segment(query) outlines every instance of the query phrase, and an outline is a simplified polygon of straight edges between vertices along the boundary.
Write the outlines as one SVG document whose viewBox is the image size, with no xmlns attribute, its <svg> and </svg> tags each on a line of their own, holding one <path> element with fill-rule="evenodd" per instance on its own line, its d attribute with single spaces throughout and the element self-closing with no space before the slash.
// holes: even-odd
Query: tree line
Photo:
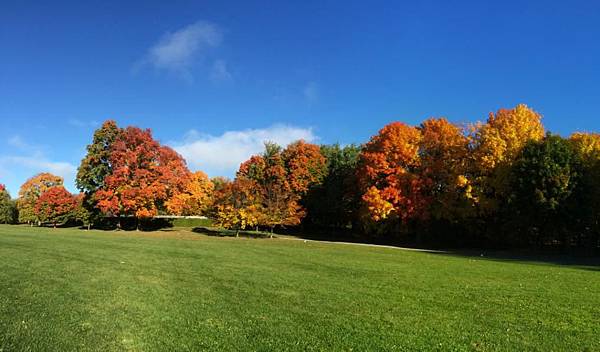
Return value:
<svg viewBox="0 0 600 352">
<path fill-rule="evenodd" d="M 283 147 L 271 142 L 265 143 L 264 151 L 242 163 L 232 180 L 222 177 L 210 178 L 202 171 L 190 172 L 183 158 L 172 149 L 155 141 L 150 130 L 132 126 L 123 128 L 110 119 L 97 129 L 77 172 L 76 183 L 81 193 L 73 196 L 63 187 L 61 178 L 47 173 L 36 175 L 22 185 L 16 203 L 0 186 L 0 222 L 43 223 L 55 225 L 75 220 L 91 227 L 107 219 L 133 218 L 140 222 L 160 214 L 209 216 L 218 226 L 237 231 L 249 229 L 273 231 L 296 230 L 371 237 L 383 240 L 449 246 L 599 248 L 600 186 L 600 133 L 575 133 L 566 138 L 545 131 L 539 114 L 525 105 L 519 105 L 512 109 L 502 109 L 490 114 L 486 121 L 463 126 L 454 124 L 443 118 L 429 118 L 416 127 L 397 121 L 387 124 L 364 145 L 316 145 L 300 140 Z"/>
</svg>

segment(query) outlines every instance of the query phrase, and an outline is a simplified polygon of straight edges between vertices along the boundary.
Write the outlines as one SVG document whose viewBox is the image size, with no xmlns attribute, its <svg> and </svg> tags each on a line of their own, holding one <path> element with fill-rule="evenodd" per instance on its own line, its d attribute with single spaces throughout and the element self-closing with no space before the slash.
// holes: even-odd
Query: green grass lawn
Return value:
<svg viewBox="0 0 600 352">
<path fill-rule="evenodd" d="M 600 351 L 600 272 L 597 267 L 580 267 L 535 263 L 511 262 L 382 248 L 285 240 L 211 237 L 182 230 L 152 233 L 87 231 L 72 229 L 47 229 L 0 225 L 0 351 L 175 351 L 207 350 L 272 351 L 349 350 L 358 351 L 429 350 L 448 351 Z"/>
</svg>

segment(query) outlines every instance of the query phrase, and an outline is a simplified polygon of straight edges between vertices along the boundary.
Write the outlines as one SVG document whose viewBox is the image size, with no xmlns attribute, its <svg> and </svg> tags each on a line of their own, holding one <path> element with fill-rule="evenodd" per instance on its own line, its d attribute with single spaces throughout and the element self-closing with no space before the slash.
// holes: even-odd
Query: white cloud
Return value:
<svg viewBox="0 0 600 352">
<path fill-rule="evenodd" d="M 186 160 L 191 168 L 203 170 L 212 176 L 222 175 L 227 176 L 233 176 L 240 164 L 251 156 L 262 152 L 264 148 L 264 142 L 269 141 L 285 146 L 294 141 L 301 139 L 311 143 L 318 139 L 310 128 L 303 128 L 279 124 L 263 129 L 251 129 L 236 131 L 228 131 L 219 136 L 201 134 L 194 130 L 188 132 L 183 142 L 176 142 L 170 143 Z"/>
<path fill-rule="evenodd" d="M 190 75 L 189 68 L 196 62 L 203 58 L 209 49 L 220 46 L 223 36 L 222 30 L 216 25 L 212 23 L 204 21 L 199 21 L 195 23 L 171 33 L 167 33 L 161 37 L 158 42 L 151 47 L 142 61 L 142 64 L 148 64 L 156 68 L 174 72 L 186 76 Z"/>
<path fill-rule="evenodd" d="M 76 168 L 73 164 L 66 162 L 58 162 L 49 160 L 42 155 L 36 154 L 38 155 L 26 156 L 10 156 L 0 157 L 0 166 L 10 165 L 23 167 L 30 170 L 34 173 L 47 172 L 60 176 L 67 180 L 74 179 Z"/>
<path fill-rule="evenodd" d="M 319 92 L 318 85 L 314 82 L 310 81 L 312 82 L 307 83 L 303 90 L 303 95 L 307 103 L 311 106 L 317 102 L 319 98 Z"/>
<path fill-rule="evenodd" d="M 20 135 L 15 135 L 7 140 L 7 144 L 15 148 L 14 152 L 6 154 L 0 155 L 0 177 L 7 185 L 12 195 L 15 196 L 19 186 L 28 178 L 40 172 L 48 172 L 63 177 L 66 185 L 69 189 L 74 190 L 73 183 L 76 172 L 76 166 L 68 162 L 52 160 L 45 155 L 46 148 L 42 146 L 34 145 L 25 141 Z"/>
<path fill-rule="evenodd" d="M 232 81 L 232 76 L 227 67 L 227 63 L 223 60 L 218 60 L 214 61 L 210 76 L 211 80 L 215 82 L 228 82 Z"/>
</svg>

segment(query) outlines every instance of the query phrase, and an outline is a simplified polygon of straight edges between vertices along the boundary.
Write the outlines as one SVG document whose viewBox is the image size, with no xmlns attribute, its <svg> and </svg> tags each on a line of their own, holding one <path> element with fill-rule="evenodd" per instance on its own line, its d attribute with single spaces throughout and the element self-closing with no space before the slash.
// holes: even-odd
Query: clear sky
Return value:
<svg viewBox="0 0 600 352">
<path fill-rule="evenodd" d="M 0 4 L 0 183 L 5 183 L 14 197 L 21 183 L 37 172 L 48 171 L 64 176 L 69 189 L 74 192 L 73 177 L 94 129 L 108 117 L 125 126 L 131 124 L 151 128 L 156 138 L 183 153 L 192 169 L 203 169 L 211 175 L 231 175 L 241 160 L 256 152 L 265 138 L 284 144 L 299 137 L 318 143 L 362 143 L 389 121 L 400 120 L 414 125 L 430 116 L 445 116 L 456 123 L 486 119 L 488 112 L 525 102 L 543 115 L 547 129 L 565 135 L 575 130 L 600 131 L 600 1 L 323 1 L 83 1 L 44 1 L 4 0 Z"/>
</svg>

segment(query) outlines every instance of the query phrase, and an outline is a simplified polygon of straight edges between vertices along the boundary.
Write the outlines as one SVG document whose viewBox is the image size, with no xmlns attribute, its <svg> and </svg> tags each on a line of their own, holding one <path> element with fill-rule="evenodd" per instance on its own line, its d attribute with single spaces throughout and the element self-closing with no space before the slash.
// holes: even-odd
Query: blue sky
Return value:
<svg viewBox="0 0 600 352">
<path fill-rule="evenodd" d="M 192 169 L 202 169 L 213 175 L 231 175 L 240 160 L 257 151 L 264 138 L 285 144 L 298 137 L 321 143 L 362 143 L 385 124 L 398 119 L 415 125 L 430 116 L 445 116 L 456 123 L 483 120 L 490 111 L 524 102 L 543 114 L 546 128 L 564 135 L 576 130 L 600 130 L 600 3 L 593 1 L 550 2 L 546 1 L 386 1 L 149 1 L 137 2 L 111 1 L 4 1 L 0 5 L 0 179 L 15 196 L 20 184 L 37 172 L 50 171 L 64 176 L 69 189 L 74 192 L 73 175 L 95 128 L 105 119 L 116 119 L 121 126 L 132 124 L 152 129 L 156 138 L 182 152 Z"/>
</svg>

